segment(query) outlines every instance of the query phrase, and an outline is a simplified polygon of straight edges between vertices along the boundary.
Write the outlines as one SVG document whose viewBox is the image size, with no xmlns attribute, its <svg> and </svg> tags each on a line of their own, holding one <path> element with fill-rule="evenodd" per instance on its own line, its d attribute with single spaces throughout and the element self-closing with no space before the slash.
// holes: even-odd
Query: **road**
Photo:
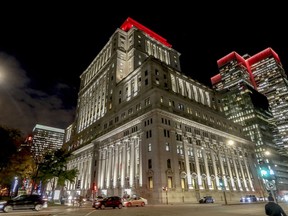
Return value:
<svg viewBox="0 0 288 216">
<path fill-rule="evenodd" d="M 218 204 L 186 204 L 152 205 L 148 205 L 144 207 L 124 207 L 121 209 L 106 208 L 105 210 L 99 210 L 93 209 L 89 204 L 83 207 L 63 206 L 53 207 L 49 207 L 40 212 L 30 211 L 14 211 L 10 213 L 0 213 L 0 216 L 4 215 L 11 216 L 78 216 L 193 216 L 191 215 L 204 216 L 210 215 L 217 216 L 250 216 L 261 216 L 265 215 L 264 208 L 265 202 L 261 203 L 228 205 Z M 288 203 L 280 203 L 284 210 L 288 213 Z"/>
</svg>

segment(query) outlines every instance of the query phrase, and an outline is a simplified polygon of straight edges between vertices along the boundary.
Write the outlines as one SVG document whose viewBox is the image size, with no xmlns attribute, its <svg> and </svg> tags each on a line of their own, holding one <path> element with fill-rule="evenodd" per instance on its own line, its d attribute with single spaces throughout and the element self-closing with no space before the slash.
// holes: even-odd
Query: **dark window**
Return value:
<svg viewBox="0 0 288 216">
<path fill-rule="evenodd" d="M 152 159 L 149 159 L 148 162 L 148 169 L 152 169 Z"/>
<path fill-rule="evenodd" d="M 167 161 L 167 168 L 170 169 L 171 169 L 171 160 L 169 158 Z"/>
</svg>

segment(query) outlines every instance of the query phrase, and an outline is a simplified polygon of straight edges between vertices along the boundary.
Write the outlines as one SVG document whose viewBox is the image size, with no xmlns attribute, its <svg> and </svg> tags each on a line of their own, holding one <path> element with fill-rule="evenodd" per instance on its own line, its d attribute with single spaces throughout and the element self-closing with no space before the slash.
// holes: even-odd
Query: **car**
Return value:
<svg viewBox="0 0 288 216">
<path fill-rule="evenodd" d="M 268 198 L 266 197 L 258 197 L 258 201 L 268 201 Z"/>
<path fill-rule="evenodd" d="M 95 205 L 96 201 L 102 200 L 105 198 L 102 196 L 96 196 L 92 201 L 92 207 L 95 208 Z"/>
<path fill-rule="evenodd" d="M 124 200 L 123 205 L 126 207 L 130 207 L 134 206 L 138 207 L 139 206 L 143 207 L 148 204 L 148 203 L 147 199 L 140 197 L 134 197 Z"/>
<path fill-rule="evenodd" d="M 111 196 L 107 197 L 103 199 L 95 200 L 93 204 L 91 205 L 95 207 L 93 208 L 100 209 L 105 209 L 107 207 L 111 207 L 115 209 L 116 207 L 120 209 L 122 209 L 123 205 L 122 198 L 118 196 Z"/>
<path fill-rule="evenodd" d="M 245 203 L 257 202 L 258 199 L 257 198 L 255 195 L 246 195 L 243 197 L 241 197 L 240 202 Z"/>
<path fill-rule="evenodd" d="M 93 199 L 96 200 L 101 200 L 105 198 L 102 196 L 97 196 Z"/>
<path fill-rule="evenodd" d="M 139 197 L 139 199 L 143 200 L 146 206 L 148 204 L 148 200 L 142 197 Z"/>
<path fill-rule="evenodd" d="M 202 197 L 199 201 L 199 203 L 214 203 L 214 198 L 211 196 L 206 196 Z"/>
<path fill-rule="evenodd" d="M 14 210 L 18 210 L 31 209 L 37 211 L 39 211 L 46 207 L 47 207 L 47 200 L 42 198 L 42 196 L 41 195 L 31 194 L 33 195 L 24 194 L 23 195 L 19 195 L 6 201 L 0 201 L 0 210 L 4 211 L 5 212 L 10 212 Z"/>
</svg>

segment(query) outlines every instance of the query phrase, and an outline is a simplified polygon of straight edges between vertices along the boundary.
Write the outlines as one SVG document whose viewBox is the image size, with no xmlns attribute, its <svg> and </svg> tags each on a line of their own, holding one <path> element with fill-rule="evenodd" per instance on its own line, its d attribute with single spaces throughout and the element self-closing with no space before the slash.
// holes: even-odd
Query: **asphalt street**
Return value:
<svg viewBox="0 0 288 216">
<path fill-rule="evenodd" d="M 64 205 L 56 205 L 50 206 L 46 209 L 40 212 L 31 211 L 19 212 L 14 211 L 11 213 L 7 213 L 11 216 L 69 216 L 136 216 L 190 216 L 195 215 L 200 216 L 204 216 L 213 214 L 213 216 L 250 216 L 261 216 L 265 215 L 264 208 L 266 202 L 262 202 L 246 204 L 240 203 L 231 203 L 227 205 L 215 203 L 213 204 L 184 203 L 180 204 L 172 204 L 164 205 L 166 204 L 156 205 L 148 205 L 144 207 L 123 207 L 122 209 L 114 208 L 107 208 L 104 210 L 100 210 L 92 208 L 91 202 L 86 202 L 84 206 L 80 207 Z M 287 213 L 288 211 L 288 203 L 279 203 Z"/>
</svg>

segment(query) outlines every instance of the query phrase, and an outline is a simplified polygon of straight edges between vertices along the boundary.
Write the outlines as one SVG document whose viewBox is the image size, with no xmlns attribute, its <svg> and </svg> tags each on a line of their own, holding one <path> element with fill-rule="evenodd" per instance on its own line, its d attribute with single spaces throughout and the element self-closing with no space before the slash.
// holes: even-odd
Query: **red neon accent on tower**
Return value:
<svg viewBox="0 0 288 216">
<path fill-rule="evenodd" d="M 217 61 L 218 67 L 219 68 L 221 67 L 228 62 L 229 62 L 233 59 L 236 59 L 238 63 L 240 63 L 244 65 L 245 67 L 246 65 L 245 59 L 242 58 L 239 54 L 234 51 L 227 55 Z"/>
<path fill-rule="evenodd" d="M 268 48 L 254 55 L 246 60 L 247 64 L 248 71 L 249 71 L 252 82 L 256 90 L 257 88 L 256 83 L 253 75 L 251 69 L 251 65 L 255 64 L 255 63 L 260 61 L 270 56 L 273 56 L 274 59 L 280 63 L 280 58 L 279 58 L 277 53 L 270 48 Z"/>
<path fill-rule="evenodd" d="M 254 55 L 248 59 L 246 60 L 250 66 L 251 65 L 252 65 L 270 56 L 274 56 L 273 57 L 276 61 L 280 63 L 280 59 L 278 55 L 273 49 L 269 48 L 266 49 Z"/>
<path fill-rule="evenodd" d="M 220 74 L 218 74 L 214 76 L 211 78 L 211 81 L 212 85 L 213 85 L 221 81 L 222 78 Z"/>
<path fill-rule="evenodd" d="M 140 30 L 144 31 L 146 33 L 151 37 L 155 39 L 161 43 L 168 47 L 172 47 L 172 45 L 167 42 L 167 40 L 151 30 L 141 24 L 129 17 L 128 17 L 124 23 L 122 24 L 120 28 L 124 31 L 128 31 L 134 26 Z"/>
<path fill-rule="evenodd" d="M 226 64 L 228 62 L 236 58 L 238 62 L 244 65 L 247 69 L 250 75 L 250 79 L 256 90 L 257 88 L 256 83 L 253 75 L 251 69 L 251 65 L 252 65 L 262 60 L 271 56 L 279 63 L 282 64 L 278 55 L 271 47 L 268 48 L 260 52 L 245 60 L 240 55 L 235 52 L 231 52 L 231 53 L 225 56 L 217 61 L 218 67 L 219 68 Z M 221 81 L 221 77 L 219 73 L 211 78 L 211 83 L 214 84 Z"/>
<path fill-rule="evenodd" d="M 244 65 L 242 66 L 246 67 L 248 72 L 249 72 L 251 83 L 253 84 L 254 88 L 256 88 L 256 84 L 253 76 L 251 70 L 249 63 L 244 58 L 234 51 L 230 53 L 217 61 L 218 67 L 219 68 L 223 66 L 227 63 L 233 60 L 234 59 L 236 59 L 238 63 Z M 221 81 L 221 76 L 217 76 L 217 75 L 211 78 L 211 83 L 214 84 Z"/>
</svg>

